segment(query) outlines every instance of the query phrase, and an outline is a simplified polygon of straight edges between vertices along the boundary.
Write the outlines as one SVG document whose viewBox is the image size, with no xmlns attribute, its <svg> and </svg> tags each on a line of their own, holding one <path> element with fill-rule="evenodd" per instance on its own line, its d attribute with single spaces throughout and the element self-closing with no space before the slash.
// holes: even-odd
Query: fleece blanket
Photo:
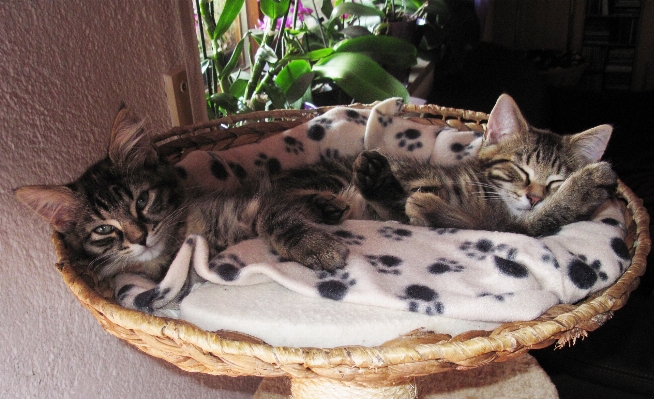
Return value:
<svg viewBox="0 0 654 399">
<path fill-rule="evenodd" d="M 250 285 L 274 281 L 300 294 L 337 301 L 377 306 L 466 320 L 497 322 L 533 319 L 555 304 L 576 302 L 591 293 L 612 284 L 630 264 L 630 257 L 625 241 L 624 216 L 619 201 L 609 201 L 588 221 L 570 224 L 549 236 L 537 238 L 509 233 L 447 229 L 432 229 L 389 222 L 351 220 L 325 229 L 343 240 L 351 248 L 346 267 L 333 273 L 315 272 L 299 264 L 280 259 L 262 239 L 247 240 L 229 248 L 210 260 L 206 240 L 201 236 L 189 236 L 179 251 L 164 279 L 159 284 L 127 273 L 116 278 L 115 297 L 123 306 L 153 313 L 176 307 L 197 284 Z M 270 173 L 326 157 L 355 155 L 359 150 L 376 148 L 441 163 L 464 162 L 466 158 L 477 155 L 481 133 L 456 130 L 445 124 L 425 125 L 396 116 L 402 103 L 392 98 L 369 111 L 337 108 L 305 124 L 254 145 L 215 153 L 202 153 L 179 164 L 187 171 L 188 184 L 204 184 L 206 189 L 227 189 L 263 167 Z"/>
</svg>

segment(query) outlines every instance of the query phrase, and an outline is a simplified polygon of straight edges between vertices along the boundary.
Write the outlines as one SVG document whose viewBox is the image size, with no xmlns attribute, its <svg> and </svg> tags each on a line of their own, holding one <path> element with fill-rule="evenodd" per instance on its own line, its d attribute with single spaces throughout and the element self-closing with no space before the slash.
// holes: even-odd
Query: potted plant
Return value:
<svg viewBox="0 0 654 399">
<path fill-rule="evenodd" d="M 207 34 L 212 50 L 203 63 L 203 70 L 210 72 L 215 90 L 208 93 L 207 100 L 211 108 L 222 114 L 272 108 L 298 108 L 315 100 L 321 89 L 329 88 L 343 92 L 355 101 L 366 103 L 397 96 L 409 100 L 405 86 L 379 65 L 407 68 L 416 64 L 416 47 L 398 38 L 373 34 L 362 21 L 366 17 L 384 18 L 383 11 L 377 7 L 351 2 L 340 2 L 335 6 L 324 0 L 321 11 L 330 17 L 324 20 L 317 19 L 302 7 L 300 0 L 260 0 L 260 9 L 265 18 L 259 29 L 246 32 L 230 53 L 223 47 L 223 36 L 234 22 L 243 6 L 245 0 L 229 0 L 220 12 L 212 13 L 210 0 L 200 0 L 198 6 L 203 27 Z M 258 49 L 248 71 L 238 67 L 238 59 L 243 55 L 247 56 L 246 42 L 251 39 L 257 43 Z M 313 24 L 309 23 L 312 18 L 317 21 Z"/>
</svg>

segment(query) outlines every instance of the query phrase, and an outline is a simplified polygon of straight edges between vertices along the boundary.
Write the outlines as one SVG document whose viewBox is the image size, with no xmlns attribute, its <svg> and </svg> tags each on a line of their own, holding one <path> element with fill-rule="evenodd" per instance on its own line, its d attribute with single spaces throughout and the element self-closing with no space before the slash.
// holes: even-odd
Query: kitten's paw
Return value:
<svg viewBox="0 0 654 399">
<path fill-rule="evenodd" d="M 350 207 L 345 199 L 332 193 L 326 192 L 322 192 L 315 195 L 311 202 L 311 207 L 312 211 L 317 218 L 317 222 L 329 224 L 337 224 L 346 219 L 350 212 Z"/>
<path fill-rule="evenodd" d="M 388 195 L 388 188 L 394 185 L 395 177 L 394 177 L 389 163 L 385 156 L 376 151 L 364 151 L 356 158 L 353 166 L 354 174 L 353 176 L 354 184 L 366 199 L 377 199 Z"/>
<path fill-rule="evenodd" d="M 607 162 L 599 162 L 592 164 L 588 165 L 583 169 L 590 169 L 591 173 L 590 174 L 597 186 L 605 189 L 610 191 L 614 191 L 617 187 L 618 180 L 618 176 L 612 168 Z"/>
<path fill-rule="evenodd" d="M 618 179 L 617 175 L 608 163 L 604 162 L 598 162 L 586 166 L 579 171 L 580 184 L 583 191 L 582 201 L 594 202 L 599 204 L 612 197 L 617 187 Z"/>
<path fill-rule="evenodd" d="M 331 272 L 343 268 L 346 264 L 346 260 L 349 253 L 349 248 L 337 238 L 329 233 L 322 231 L 315 231 L 306 235 L 300 244 L 291 249 L 291 259 L 296 261 L 316 271 L 327 271 Z"/>
<path fill-rule="evenodd" d="M 617 176 L 609 164 L 605 162 L 600 162 L 587 165 L 573 174 L 566 183 L 566 187 L 563 192 L 570 196 L 570 199 L 578 206 L 577 211 L 584 219 L 588 218 L 597 208 L 607 200 L 614 196 L 617 185 Z"/>
</svg>

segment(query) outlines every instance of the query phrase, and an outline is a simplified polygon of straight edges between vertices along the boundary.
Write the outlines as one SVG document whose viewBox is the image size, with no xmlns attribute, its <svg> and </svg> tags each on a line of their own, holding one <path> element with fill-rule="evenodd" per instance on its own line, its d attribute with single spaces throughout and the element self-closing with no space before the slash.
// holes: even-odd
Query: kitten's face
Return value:
<svg viewBox="0 0 654 399">
<path fill-rule="evenodd" d="M 556 191 L 573 172 L 590 163 L 599 161 L 609 140 L 612 128 L 606 124 L 574 135 L 563 136 L 547 131 L 534 128 L 528 125 L 514 101 L 506 95 L 502 95 L 491 112 L 479 157 L 485 170 L 486 176 L 497 189 L 497 193 L 505 203 L 512 214 L 519 215 L 538 208 Z"/>
<path fill-rule="evenodd" d="M 159 278 L 183 239 L 185 220 L 183 192 L 174 168 L 158 160 L 143 125 L 129 110 L 123 108 L 118 114 L 114 123 L 107 157 L 89 168 L 79 179 L 65 186 L 26 186 L 15 191 L 18 198 L 52 225 L 55 230 L 62 234 L 64 241 L 71 250 L 71 256 L 88 263 L 90 269 L 103 279 L 122 271 L 128 271 L 145 274 L 155 279 Z"/>
<path fill-rule="evenodd" d="M 184 210 L 180 209 L 183 200 L 181 189 L 172 169 L 166 165 L 153 164 L 132 170 L 128 173 L 108 160 L 93 167 L 73 185 L 74 192 L 80 193 L 81 217 L 76 224 L 74 232 L 86 253 L 93 260 L 89 266 L 102 277 L 112 275 L 119 271 L 141 271 L 142 267 L 156 269 L 157 265 L 146 266 L 159 258 L 169 254 L 171 249 L 179 246 L 178 237 L 184 221 Z M 147 274 L 157 274 L 159 270 L 150 270 Z"/>
<path fill-rule="evenodd" d="M 567 152 L 562 151 L 563 143 L 559 136 L 545 132 L 528 133 L 519 140 L 514 140 L 499 144 L 489 159 L 483 159 L 488 166 L 485 170 L 487 178 L 496 187 L 496 191 L 512 214 L 518 215 L 540 207 L 545 200 L 556 191 L 569 175 L 568 162 L 563 158 Z"/>
</svg>

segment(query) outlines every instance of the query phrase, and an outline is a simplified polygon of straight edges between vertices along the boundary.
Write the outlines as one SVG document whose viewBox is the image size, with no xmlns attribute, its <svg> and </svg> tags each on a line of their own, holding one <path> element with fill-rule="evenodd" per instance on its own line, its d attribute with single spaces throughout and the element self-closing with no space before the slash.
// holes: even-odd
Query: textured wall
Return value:
<svg viewBox="0 0 654 399">
<path fill-rule="evenodd" d="M 258 379 L 202 376 L 186 373 L 137 351 L 103 331 L 94 318 L 75 300 L 53 267 L 55 260 L 46 223 L 31 214 L 14 199 L 11 190 L 23 184 L 65 183 L 76 177 L 91 163 L 102 157 L 107 145 L 109 128 L 121 101 L 125 101 L 141 115 L 148 115 L 152 129 L 163 130 L 171 127 L 161 74 L 190 59 L 180 26 L 180 11 L 190 7 L 188 0 L 103 1 L 63 0 L 0 2 L 0 111 L 0 304 L 0 398 L 242 398 L 251 397 L 258 383 Z"/>
</svg>

